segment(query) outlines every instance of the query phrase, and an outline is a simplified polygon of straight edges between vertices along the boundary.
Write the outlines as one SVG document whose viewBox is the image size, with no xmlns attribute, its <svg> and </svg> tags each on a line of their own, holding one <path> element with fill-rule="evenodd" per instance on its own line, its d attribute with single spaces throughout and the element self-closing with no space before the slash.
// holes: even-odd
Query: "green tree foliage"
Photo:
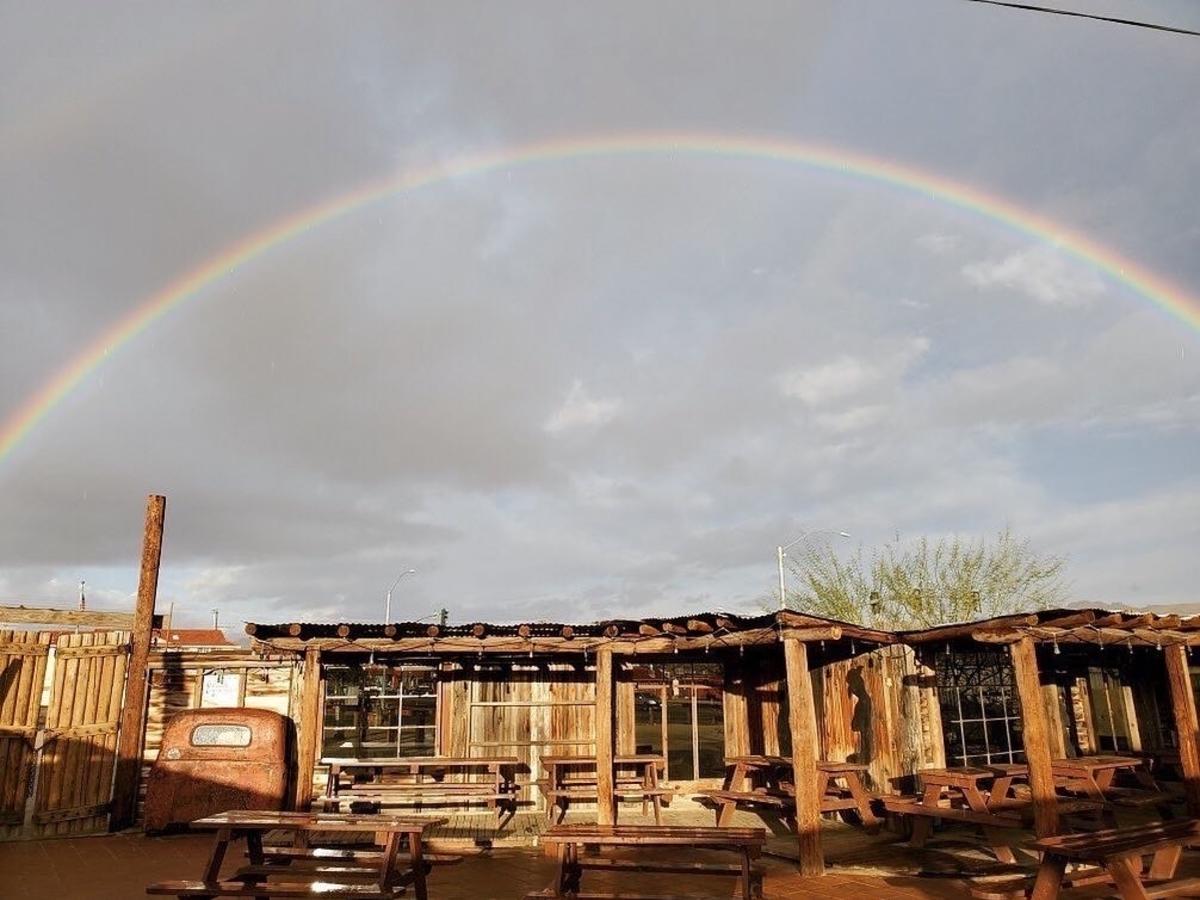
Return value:
<svg viewBox="0 0 1200 900">
<path fill-rule="evenodd" d="M 903 543 L 898 536 L 866 559 L 861 548 L 845 560 L 829 545 L 816 545 L 792 562 L 787 602 L 789 608 L 830 618 L 895 630 L 927 627 L 1062 605 L 1066 598 L 1065 558 L 1038 554 L 1027 541 L 1016 539 L 1007 528 L 993 538 L 972 542 L 955 536 L 934 541 L 925 538 Z"/>
</svg>

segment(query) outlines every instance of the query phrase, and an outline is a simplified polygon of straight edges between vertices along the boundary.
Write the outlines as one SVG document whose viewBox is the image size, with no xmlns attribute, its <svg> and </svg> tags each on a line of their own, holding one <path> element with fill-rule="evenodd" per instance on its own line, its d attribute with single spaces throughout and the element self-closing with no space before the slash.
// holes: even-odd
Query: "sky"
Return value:
<svg viewBox="0 0 1200 900">
<path fill-rule="evenodd" d="M 73 607 L 82 578 L 93 608 L 131 607 L 147 493 L 168 496 L 159 602 L 181 625 L 251 621 L 378 621 L 395 576 L 393 619 L 419 619 L 448 608 L 451 621 L 577 620 L 718 610 L 757 612 L 776 582 L 775 548 L 807 531 L 846 530 L 845 552 L 923 536 L 977 539 L 1008 527 L 1042 553 L 1065 556 L 1072 600 L 1121 607 L 1194 602 L 1200 533 L 1200 39 L 946 0 L 767 3 L 60 3 L 0 2 L 0 431 L 80 354 L 173 282 L 262 230 L 379 181 L 425 170 L 444 174 L 298 233 L 194 292 L 129 340 L 118 342 L 0 458 L 0 603 Z M 1191 324 L 1067 249 L 940 197 L 794 161 L 656 150 L 530 160 L 469 172 L 459 161 L 545 142 L 650 134 L 698 134 L 819 146 L 926 171 L 1060 224 L 1173 283 L 1192 305 Z M 1063 0 L 1072 8 L 1200 29 L 1200 9 L 1190 0 Z"/>
</svg>

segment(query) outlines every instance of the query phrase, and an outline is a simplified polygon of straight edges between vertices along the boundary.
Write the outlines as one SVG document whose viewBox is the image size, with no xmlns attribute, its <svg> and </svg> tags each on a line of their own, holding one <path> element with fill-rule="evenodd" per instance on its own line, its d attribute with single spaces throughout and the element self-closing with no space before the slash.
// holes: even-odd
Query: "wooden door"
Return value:
<svg viewBox="0 0 1200 900">
<path fill-rule="evenodd" d="M 129 653 L 127 635 L 116 631 L 61 635 L 55 646 L 53 680 L 44 729 L 40 734 L 41 750 L 32 823 L 36 836 L 75 834 L 106 830 L 111 803 L 118 728 Z"/>
<path fill-rule="evenodd" d="M 0 629 L 0 840 L 13 839 L 21 835 L 36 757 L 34 748 L 50 641 L 50 633 L 22 632 Z"/>
</svg>

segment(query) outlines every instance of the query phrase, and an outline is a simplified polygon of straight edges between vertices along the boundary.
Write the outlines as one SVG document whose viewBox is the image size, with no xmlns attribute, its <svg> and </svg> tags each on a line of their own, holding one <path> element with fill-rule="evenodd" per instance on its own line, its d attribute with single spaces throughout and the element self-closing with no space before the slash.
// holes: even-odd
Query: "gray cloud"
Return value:
<svg viewBox="0 0 1200 900">
<path fill-rule="evenodd" d="M 182 617 L 362 619 L 381 615 L 383 588 L 412 565 L 396 603 L 404 616 L 570 619 L 705 607 L 753 608 L 770 588 L 774 545 L 806 528 L 844 528 L 868 546 L 900 534 L 987 534 L 1009 523 L 1049 552 L 1067 553 L 1080 599 L 1121 603 L 1190 600 L 1197 490 L 1185 449 L 1200 427 L 1200 378 L 1194 333 L 1097 271 L 991 219 L 912 191 L 791 164 L 659 154 L 546 161 L 455 178 L 391 197 L 299 236 L 211 284 L 113 353 L 0 463 L 0 597 L 69 603 L 82 576 L 99 605 L 121 605 L 133 594 L 143 495 L 158 490 L 170 496 L 162 598 Z M 905 4 L 654 4 L 588 9 L 533 3 L 512 7 L 247 6 L 7 6 L 0 41 L 0 414 L 7 416 L 95 337 L 173 280 L 252 232 L 386 175 L 550 137 L 676 129 L 814 140 L 920 166 L 1055 218 L 1200 293 L 1200 123 L 1193 89 L 1200 67 L 1189 43 L 931 1 Z M 1154 479 L 1140 470 L 1137 451 L 1156 459 Z"/>
</svg>

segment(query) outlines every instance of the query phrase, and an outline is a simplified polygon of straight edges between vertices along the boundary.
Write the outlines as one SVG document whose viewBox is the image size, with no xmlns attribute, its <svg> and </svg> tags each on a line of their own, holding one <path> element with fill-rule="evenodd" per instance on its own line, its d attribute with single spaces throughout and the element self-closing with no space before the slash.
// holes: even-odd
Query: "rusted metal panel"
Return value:
<svg viewBox="0 0 1200 900">
<path fill-rule="evenodd" d="M 145 830 L 158 831 L 224 810 L 233 809 L 282 810 L 286 802 L 288 778 L 288 731 L 286 718 L 271 710 L 240 708 L 211 708 L 180 712 L 169 721 L 164 730 L 160 752 L 149 776 L 145 805 Z"/>
</svg>

